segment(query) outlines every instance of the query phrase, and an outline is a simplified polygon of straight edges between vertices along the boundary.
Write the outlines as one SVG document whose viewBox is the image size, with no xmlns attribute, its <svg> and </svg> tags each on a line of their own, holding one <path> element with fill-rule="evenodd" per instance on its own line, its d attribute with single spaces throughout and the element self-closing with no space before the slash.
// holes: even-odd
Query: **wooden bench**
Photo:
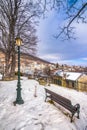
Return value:
<svg viewBox="0 0 87 130">
<path fill-rule="evenodd" d="M 57 103 L 67 109 L 67 110 L 71 112 L 72 116 L 71 117 L 71 123 L 73 121 L 73 117 L 75 114 L 76 113 L 77 113 L 77 117 L 79 120 L 80 106 L 81 105 L 77 104 L 73 106 L 70 100 L 62 96 L 61 96 L 54 92 L 46 88 L 45 87 L 46 96 L 45 101 L 46 103 L 46 99 L 49 97 L 51 100 L 52 101 L 56 102 Z"/>
</svg>

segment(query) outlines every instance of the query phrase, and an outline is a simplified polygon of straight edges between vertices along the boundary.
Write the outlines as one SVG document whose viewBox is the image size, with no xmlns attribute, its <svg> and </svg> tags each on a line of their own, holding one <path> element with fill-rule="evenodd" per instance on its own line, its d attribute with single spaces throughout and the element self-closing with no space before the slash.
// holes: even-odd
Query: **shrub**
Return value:
<svg viewBox="0 0 87 130">
<path fill-rule="evenodd" d="M 20 76 L 23 76 L 23 74 L 24 73 L 20 72 Z M 14 73 L 16 74 L 14 75 L 18 75 L 18 71 Z"/>
</svg>

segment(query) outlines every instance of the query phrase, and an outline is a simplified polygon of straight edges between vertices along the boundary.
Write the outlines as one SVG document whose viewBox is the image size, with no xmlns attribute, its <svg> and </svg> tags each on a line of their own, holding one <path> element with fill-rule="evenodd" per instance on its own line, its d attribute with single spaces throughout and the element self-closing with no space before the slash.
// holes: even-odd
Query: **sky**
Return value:
<svg viewBox="0 0 87 130">
<path fill-rule="evenodd" d="M 55 63 L 59 62 L 57 63 L 61 64 L 78 65 L 87 66 L 87 24 L 79 23 L 79 24 L 74 22 L 73 25 L 73 26 L 77 28 L 75 28 L 75 34 L 76 40 L 62 41 L 62 39 L 55 39 L 54 36 L 55 35 L 58 33 L 58 27 L 62 25 L 63 25 L 64 21 L 63 20 L 62 15 L 58 15 L 56 11 L 50 11 L 45 19 L 41 18 L 40 21 L 39 26 L 37 30 L 37 34 L 39 38 L 38 49 L 38 55 L 39 57 L 51 62 Z"/>
<path fill-rule="evenodd" d="M 78 119 L 77 120 L 76 115 L 74 115 L 72 124 L 70 121 L 70 112 L 65 109 L 57 104 L 54 105 L 49 103 L 50 102 L 45 102 L 45 93 L 44 86 L 41 85 L 36 81 L 34 80 L 30 80 L 24 77 L 21 77 L 21 89 L 22 87 L 21 94 L 23 101 L 24 99 L 24 104 L 18 105 L 17 103 L 15 107 L 12 103 L 16 100 L 16 96 L 17 80 L 11 81 L 0 81 L 0 130 L 65 130 L 63 129 L 70 130 L 87 130 L 87 94 L 82 92 L 78 92 L 78 91 L 62 87 L 52 84 L 50 85 L 52 86 L 45 86 L 48 89 L 59 94 L 60 95 L 65 97 L 71 100 L 72 104 L 75 105 L 78 103 L 80 104 L 80 119 Z M 37 86 L 36 89 L 36 97 L 34 96 L 35 94 L 35 86 Z"/>
</svg>

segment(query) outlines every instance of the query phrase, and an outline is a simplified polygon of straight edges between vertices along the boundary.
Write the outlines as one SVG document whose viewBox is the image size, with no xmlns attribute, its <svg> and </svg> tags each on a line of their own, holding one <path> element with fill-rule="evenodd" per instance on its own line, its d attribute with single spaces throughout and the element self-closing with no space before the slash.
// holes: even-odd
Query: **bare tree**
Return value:
<svg viewBox="0 0 87 130">
<path fill-rule="evenodd" d="M 64 23 L 63 21 L 64 24 L 59 26 L 58 28 L 58 32 L 57 35 L 53 36 L 56 38 L 62 37 L 63 40 L 68 40 L 72 38 L 75 39 L 75 27 L 73 25 L 74 22 L 80 23 L 78 22 L 87 23 L 87 1 L 85 0 L 79 0 L 81 1 L 77 0 L 44 0 L 44 2 L 42 2 L 42 0 L 39 1 L 44 5 L 44 12 L 51 10 L 52 10 L 52 9 L 57 11 L 57 13 L 61 13 L 61 11 L 62 11 L 64 19 Z"/>
<path fill-rule="evenodd" d="M 81 3 L 77 1 L 77 0 L 75 1 L 77 2 L 73 3 L 73 5 L 68 8 L 67 9 L 67 17 L 68 15 L 67 21 L 68 19 L 67 24 L 64 24 L 66 25 L 62 27 L 60 32 L 57 36 L 57 38 L 61 36 L 61 34 L 65 34 L 63 35 L 65 36 L 67 40 L 72 38 L 75 39 L 75 34 L 74 36 L 75 32 L 75 27 L 73 27 L 73 23 L 75 22 L 80 23 L 78 22 L 87 23 L 87 13 L 86 15 L 87 7 L 87 2 L 85 2 L 81 1 Z M 79 3 L 81 4 L 79 5 L 78 6 Z"/>
<path fill-rule="evenodd" d="M 63 9 L 61 10 L 65 13 L 63 14 L 67 17 L 64 19 L 64 25 L 59 27 L 59 33 L 54 37 L 59 38 L 61 35 L 63 39 L 64 40 L 68 40 L 72 38 L 75 39 L 75 34 L 74 36 L 75 32 L 75 27 L 73 25 L 74 22 L 80 23 L 78 22 L 87 23 L 87 1 L 85 0 L 79 0 L 81 1 L 77 0 L 64 0 L 66 1 L 60 0 L 61 5 L 62 4 L 62 8 L 61 8 L 60 9 L 60 10 Z M 58 0 L 55 0 L 56 6 L 58 6 L 58 8 L 58 10 L 60 6 L 61 7 L 61 6 L 58 5 L 59 2 Z"/>
<path fill-rule="evenodd" d="M 61 9 L 62 10 L 67 14 L 67 21 L 65 25 L 65 26 L 62 27 L 60 32 L 59 33 L 56 37 L 57 38 L 61 36 L 61 34 L 63 34 L 69 39 L 73 37 L 73 29 L 72 24 L 76 19 L 78 23 L 80 19 L 81 21 L 85 23 L 87 22 L 86 19 L 87 2 L 85 0 L 81 0 L 79 3 L 79 0 L 75 0 L 70 2 L 70 0 L 25 0 L 27 1 L 21 0 L 0 0 L 0 49 L 3 49 L 3 51 L 5 54 L 5 59 L 6 63 L 5 74 L 7 76 L 14 76 L 16 59 L 15 54 L 16 54 L 15 39 L 19 34 L 23 39 L 23 43 L 21 49 L 21 51 L 28 53 L 35 53 L 37 43 L 37 39 L 35 26 L 37 23 L 38 22 L 34 20 L 36 19 L 37 21 L 37 17 L 38 17 L 43 13 L 51 9 L 56 9 L 59 13 Z"/>
<path fill-rule="evenodd" d="M 34 19 L 38 17 L 39 17 L 40 12 L 40 8 L 38 4 L 32 0 L 26 1 L 26 2 L 22 0 L 0 0 L 0 33 L 0 49 L 4 49 L 3 50 L 5 54 L 5 60 L 6 64 L 5 73 L 6 76 L 14 76 L 15 71 L 16 55 L 15 38 L 20 35 L 23 39 L 23 43 L 21 49 L 21 50 L 26 52 L 29 53 L 35 53 L 37 43 L 37 39 L 35 27 L 36 21 Z"/>
</svg>

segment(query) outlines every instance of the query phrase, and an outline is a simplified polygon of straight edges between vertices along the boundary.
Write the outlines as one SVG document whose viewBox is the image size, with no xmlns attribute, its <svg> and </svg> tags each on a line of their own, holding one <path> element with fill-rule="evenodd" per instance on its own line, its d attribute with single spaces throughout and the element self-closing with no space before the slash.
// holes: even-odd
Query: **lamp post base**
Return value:
<svg viewBox="0 0 87 130">
<path fill-rule="evenodd" d="M 24 102 L 21 98 L 21 100 L 17 100 L 13 102 L 14 106 L 16 106 L 16 104 L 20 104 L 18 105 L 24 104 Z"/>
</svg>

